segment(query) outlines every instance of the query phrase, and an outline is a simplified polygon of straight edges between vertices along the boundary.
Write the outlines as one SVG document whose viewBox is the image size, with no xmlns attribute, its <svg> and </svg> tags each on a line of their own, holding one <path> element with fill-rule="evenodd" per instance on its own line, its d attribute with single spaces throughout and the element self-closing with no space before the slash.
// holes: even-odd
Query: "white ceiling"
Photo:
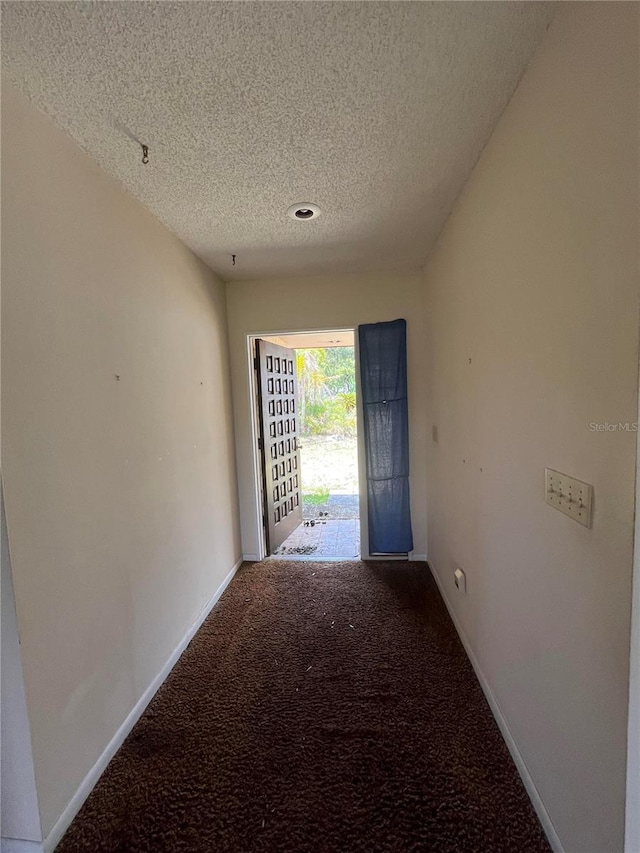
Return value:
<svg viewBox="0 0 640 853">
<path fill-rule="evenodd" d="M 302 274 L 419 268 L 550 20 L 554 3 L 514 2 L 3 2 L 2 6 L 2 72 L 226 280 Z M 286 217 L 292 202 L 318 203 L 323 213 L 317 220 L 298 222 Z M 142 166 L 140 148 L 130 135 L 150 146 L 150 164 Z"/>
</svg>

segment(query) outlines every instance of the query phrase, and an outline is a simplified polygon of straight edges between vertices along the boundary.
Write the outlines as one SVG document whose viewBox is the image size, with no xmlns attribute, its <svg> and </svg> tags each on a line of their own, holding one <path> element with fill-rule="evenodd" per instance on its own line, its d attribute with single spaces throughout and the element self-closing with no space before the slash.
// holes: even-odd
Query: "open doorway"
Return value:
<svg viewBox="0 0 640 853">
<path fill-rule="evenodd" d="M 335 331 L 263 336 L 255 341 L 256 390 L 262 469 L 263 513 L 267 553 L 271 556 L 292 559 L 354 559 L 360 555 L 360 538 L 355 347 L 353 331 Z"/>
</svg>

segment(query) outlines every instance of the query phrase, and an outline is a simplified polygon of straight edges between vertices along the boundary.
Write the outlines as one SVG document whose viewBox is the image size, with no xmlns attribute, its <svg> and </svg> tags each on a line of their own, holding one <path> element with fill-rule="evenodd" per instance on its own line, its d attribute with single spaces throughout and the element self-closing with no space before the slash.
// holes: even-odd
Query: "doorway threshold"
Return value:
<svg viewBox="0 0 640 853">
<path fill-rule="evenodd" d="M 313 519 L 307 519 L 304 523 L 299 525 L 274 553 L 273 557 L 277 558 L 321 560 L 331 559 L 340 560 L 350 560 L 359 558 L 360 548 L 360 527 L 358 518 L 331 518 L 320 517 Z"/>
<path fill-rule="evenodd" d="M 300 555 L 290 554 L 284 555 L 276 554 L 265 558 L 265 561 L 280 561 L 301 562 L 318 563 L 349 562 L 361 560 L 359 555 L 351 556 L 344 556 L 308 555 Z"/>
</svg>

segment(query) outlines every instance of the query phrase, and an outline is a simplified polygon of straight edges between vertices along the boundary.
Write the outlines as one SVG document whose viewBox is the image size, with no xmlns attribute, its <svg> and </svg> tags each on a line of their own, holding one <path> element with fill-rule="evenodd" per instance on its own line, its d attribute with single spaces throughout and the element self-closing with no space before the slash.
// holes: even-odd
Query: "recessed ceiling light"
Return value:
<svg viewBox="0 0 640 853">
<path fill-rule="evenodd" d="M 305 221 L 317 218 L 321 213 L 320 209 L 317 205 L 310 203 L 297 203 L 288 208 L 287 213 L 294 220 Z"/>
</svg>

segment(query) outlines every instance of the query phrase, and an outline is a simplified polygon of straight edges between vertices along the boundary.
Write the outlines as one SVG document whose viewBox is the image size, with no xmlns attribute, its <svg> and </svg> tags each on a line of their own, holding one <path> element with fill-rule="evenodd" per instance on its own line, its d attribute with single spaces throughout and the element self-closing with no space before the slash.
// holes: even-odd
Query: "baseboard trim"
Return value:
<svg viewBox="0 0 640 853">
<path fill-rule="evenodd" d="M 250 562 L 258 562 L 261 560 L 260 559 L 257 555 L 253 554 L 244 554 L 242 558 L 243 561 Z"/>
<path fill-rule="evenodd" d="M 564 849 L 561 843 L 549 814 L 537 789 L 524 760 L 520 752 L 496 697 L 491 688 L 475 655 L 462 626 L 455 613 L 436 570 L 430 565 L 431 571 L 447 609 L 471 663 L 498 726 L 507 746 L 552 849 L 554 853 L 564 853 Z"/>
<path fill-rule="evenodd" d="M 109 763 L 113 758 L 159 688 L 165 680 L 183 652 L 206 618 L 218 601 L 233 578 L 245 558 L 241 557 L 226 576 L 212 597 L 204 606 L 194 622 L 184 635 L 162 668 L 125 719 L 116 733 L 82 782 L 69 803 L 39 848 L 23 848 L 7 849 L 7 853 L 52 853 Z M 3 845 L 2 853 L 6 852 Z"/>
<path fill-rule="evenodd" d="M 22 839 L 15 839 L 2 837 L 0 840 L 0 853 L 45 853 L 42 842 L 31 841 Z"/>
<path fill-rule="evenodd" d="M 412 552 L 410 556 L 410 561 L 416 561 L 427 562 L 427 555 L 425 554 L 417 554 Z"/>
</svg>

